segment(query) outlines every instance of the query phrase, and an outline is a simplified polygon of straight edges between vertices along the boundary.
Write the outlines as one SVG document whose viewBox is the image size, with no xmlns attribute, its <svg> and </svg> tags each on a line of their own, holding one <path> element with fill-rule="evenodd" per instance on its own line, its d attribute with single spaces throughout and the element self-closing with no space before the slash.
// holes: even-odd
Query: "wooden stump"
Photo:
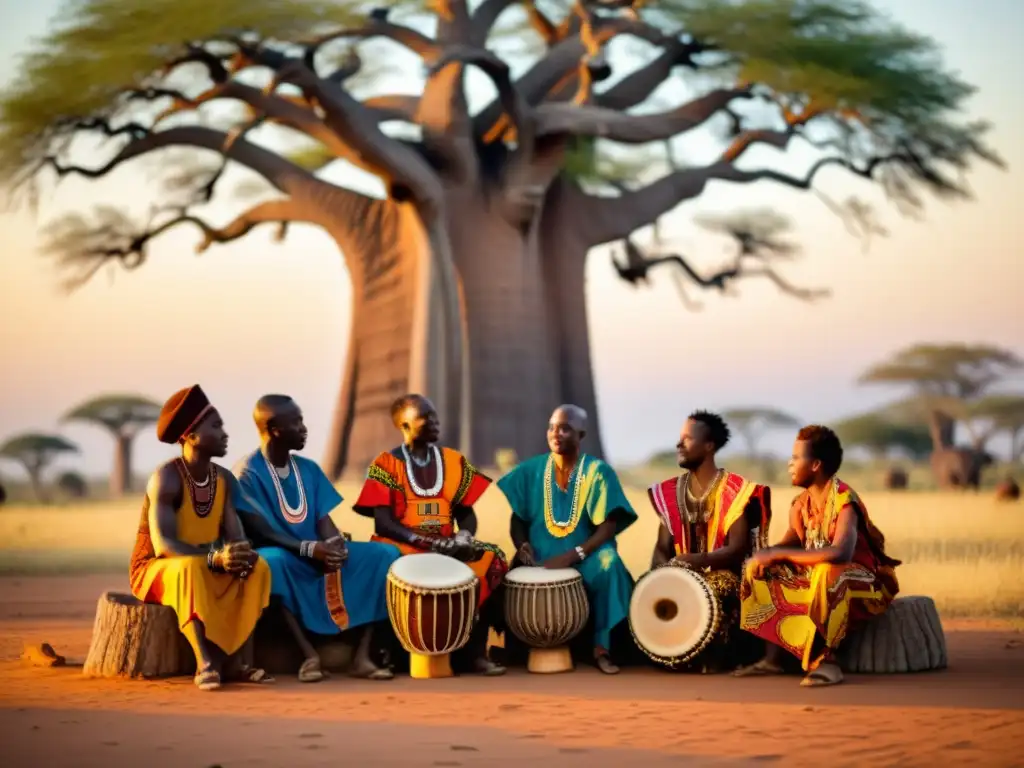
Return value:
<svg viewBox="0 0 1024 768">
<path fill-rule="evenodd" d="M 256 626 L 254 652 L 255 665 L 274 675 L 296 675 L 304 659 L 286 624 L 280 609 L 273 603 L 264 612 Z M 337 636 L 319 636 L 305 633 L 320 656 L 322 668 L 326 671 L 343 674 L 348 672 L 354 652 L 354 636 L 347 632 Z"/>
<path fill-rule="evenodd" d="M 161 605 L 144 603 L 129 595 L 107 591 L 99 598 L 91 643 L 82 674 L 92 677 L 158 678 L 195 674 L 195 657 L 187 641 L 179 630 L 177 617 L 173 609 Z"/>
<path fill-rule="evenodd" d="M 912 596 L 895 599 L 884 614 L 874 618 L 857 631 L 849 634 L 840 647 L 838 655 L 841 667 L 847 672 L 886 674 L 946 669 L 948 661 L 945 638 L 937 610 L 931 597 Z"/>
</svg>

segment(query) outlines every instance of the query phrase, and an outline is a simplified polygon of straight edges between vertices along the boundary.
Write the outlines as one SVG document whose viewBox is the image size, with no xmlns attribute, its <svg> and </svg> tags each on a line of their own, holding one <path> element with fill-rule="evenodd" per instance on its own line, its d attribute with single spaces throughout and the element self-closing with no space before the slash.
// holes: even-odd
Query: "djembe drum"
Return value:
<svg viewBox="0 0 1024 768">
<path fill-rule="evenodd" d="M 450 654 L 466 645 L 470 638 L 479 594 L 479 580 L 467 565 L 451 557 L 434 553 L 404 555 L 391 565 L 387 578 L 387 606 L 390 619 L 399 642 L 410 655 L 410 676 L 417 679 L 452 677 Z"/>
<path fill-rule="evenodd" d="M 575 569 L 549 569 L 523 566 L 512 569 L 505 575 L 505 617 L 508 628 L 529 647 L 528 670 L 535 673 L 555 673 L 573 670 L 573 664 L 568 644 L 585 626 L 589 617 L 589 603 L 581 576 Z"/>
<path fill-rule="evenodd" d="M 730 607 L 722 604 L 733 601 L 738 583 L 737 577 L 729 571 L 717 571 L 705 574 L 684 566 L 667 565 L 649 571 L 638 580 L 631 599 L 629 613 L 629 626 L 637 646 L 653 661 L 670 669 L 676 669 L 692 663 L 727 635 L 732 619 Z"/>
</svg>

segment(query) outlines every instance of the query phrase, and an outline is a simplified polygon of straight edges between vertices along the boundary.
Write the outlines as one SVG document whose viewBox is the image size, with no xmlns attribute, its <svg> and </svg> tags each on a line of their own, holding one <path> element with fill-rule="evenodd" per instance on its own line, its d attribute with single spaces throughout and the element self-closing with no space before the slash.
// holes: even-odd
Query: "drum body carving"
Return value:
<svg viewBox="0 0 1024 768">
<path fill-rule="evenodd" d="M 466 645 L 469 640 L 475 615 L 479 586 L 478 578 L 467 565 L 453 558 L 434 553 L 404 555 L 392 564 L 387 576 L 387 604 L 390 620 L 401 645 L 410 655 L 410 676 L 417 679 L 452 677 L 450 654 Z"/>
<path fill-rule="evenodd" d="M 505 577 L 505 617 L 508 628 L 529 647 L 528 668 L 530 672 L 548 674 L 573 670 L 573 664 L 568 644 L 585 626 L 589 617 L 589 603 L 581 576 L 575 569 L 547 569 L 539 567 L 520 567 L 510 570 Z"/>
<path fill-rule="evenodd" d="M 630 629 L 637 646 L 656 663 L 671 669 L 678 669 L 698 661 L 707 650 L 727 640 L 738 604 L 738 578 L 729 571 L 700 572 L 686 567 L 667 565 L 650 571 L 638 580 L 631 599 L 629 614 Z"/>
</svg>

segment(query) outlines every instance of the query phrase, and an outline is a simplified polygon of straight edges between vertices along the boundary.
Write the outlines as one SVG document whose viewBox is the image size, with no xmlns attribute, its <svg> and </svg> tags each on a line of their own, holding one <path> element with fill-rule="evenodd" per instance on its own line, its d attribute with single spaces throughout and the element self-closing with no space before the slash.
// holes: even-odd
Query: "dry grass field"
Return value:
<svg viewBox="0 0 1024 768">
<path fill-rule="evenodd" d="M 931 594 L 945 617 L 1016 618 L 1024 614 L 1024 504 L 997 504 L 989 494 L 867 492 L 863 495 L 873 517 L 886 536 L 890 552 L 905 562 L 899 572 L 903 594 Z M 95 503 L 51 507 L 11 505 L 0 509 L 0 573 L 77 573 L 126 569 L 140 510 L 139 498 L 113 503 Z M 657 524 L 642 488 L 628 490 L 641 519 L 620 538 L 620 549 L 634 576 L 646 571 Z M 501 493 L 492 488 L 479 503 L 480 537 L 508 548 L 507 524 L 510 512 Z M 369 537 L 371 522 L 352 513 L 349 503 L 357 496 L 358 486 L 346 482 L 339 487 L 347 502 L 334 514 L 339 525 L 359 540 Z M 781 536 L 793 488 L 773 488 L 776 514 L 772 529 L 773 540 Z"/>
</svg>

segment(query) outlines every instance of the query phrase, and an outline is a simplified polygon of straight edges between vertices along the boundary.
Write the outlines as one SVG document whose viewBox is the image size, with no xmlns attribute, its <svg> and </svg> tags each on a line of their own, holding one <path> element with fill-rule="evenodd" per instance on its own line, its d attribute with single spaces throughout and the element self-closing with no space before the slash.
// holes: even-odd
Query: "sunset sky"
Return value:
<svg viewBox="0 0 1024 768">
<path fill-rule="evenodd" d="M 795 284 L 832 289 L 830 299 L 804 304 L 757 280 L 741 283 L 738 298 L 689 292 L 704 305 L 700 312 L 683 308 L 668 274 L 655 274 L 652 287 L 633 289 L 617 280 L 605 248 L 591 254 L 588 276 L 595 372 L 608 452 L 613 461 L 630 462 L 674 445 L 680 422 L 691 409 L 767 404 L 790 411 L 805 421 L 831 421 L 882 402 L 895 392 L 855 385 L 861 370 L 903 346 L 920 341 L 991 342 L 1024 353 L 1021 216 L 1024 104 L 1018 75 L 1024 70 L 1024 4 L 1010 0 L 890 0 L 878 3 L 903 23 L 941 42 L 949 64 L 981 90 L 971 103 L 972 115 L 995 122 L 991 142 L 1010 165 L 1006 172 L 982 165 L 969 178 L 977 200 L 970 203 L 930 203 L 923 221 L 904 220 L 874 189 L 833 170 L 819 176 L 819 187 L 835 199 L 855 193 L 875 204 L 891 236 L 874 241 L 867 253 L 815 196 L 764 184 L 743 188 L 719 184 L 663 221 L 675 247 L 709 270 L 725 260 L 727 243 L 702 233 L 691 221 L 696 213 L 769 205 L 793 216 L 804 255 L 782 271 Z M 162 400 L 182 386 L 200 382 L 226 418 L 233 461 L 255 445 L 250 407 L 261 394 L 272 391 L 291 393 L 305 410 L 310 433 L 309 456 L 320 459 L 339 382 L 349 322 L 350 285 L 342 260 L 330 239 L 318 231 L 297 227 L 283 246 L 273 242 L 266 231 L 195 257 L 196 232 L 184 228 L 158 241 L 145 268 L 130 273 L 112 269 L 69 297 L 61 293 L 55 266 L 37 254 L 41 229 L 61 212 L 102 202 L 143 211 L 152 198 L 152 179 L 130 164 L 100 184 L 71 179 L 45 199 L 36 218 L 26 209 L 3 215 L 4 251 L 0 299 L 4 375 L 0 379 L 0 439 L 22 430 L 57 430 L 82 446 L 83 455 L 64 463 L 92 473 L 107 472 L 112 452 L 109 438 L 89 426 L 59 424 L 62 414 L 83 399 L 107 391 L 137 392 Z M 18 54 L 44 29 L 61 4 L 58 0 L 0 0 L 0 82 L 14 76 Z M 135 464 L 141 472 L 170 454 L 148 429 L 138 441 Z M 755 159 L 800 173 L 800 156 L 788 162 L 764 153 Z M 212 208 L 210 218 L 225 223 L 238 209 L 224 205 Z M 785 451 L 790 436 L 780 434 L 770 445 Z M 329 176 L 345 184 L 352 173 L 341 168 Z M 0 476 L 14 476 L 18 470 L 4 464 Z"/>
</svg>

